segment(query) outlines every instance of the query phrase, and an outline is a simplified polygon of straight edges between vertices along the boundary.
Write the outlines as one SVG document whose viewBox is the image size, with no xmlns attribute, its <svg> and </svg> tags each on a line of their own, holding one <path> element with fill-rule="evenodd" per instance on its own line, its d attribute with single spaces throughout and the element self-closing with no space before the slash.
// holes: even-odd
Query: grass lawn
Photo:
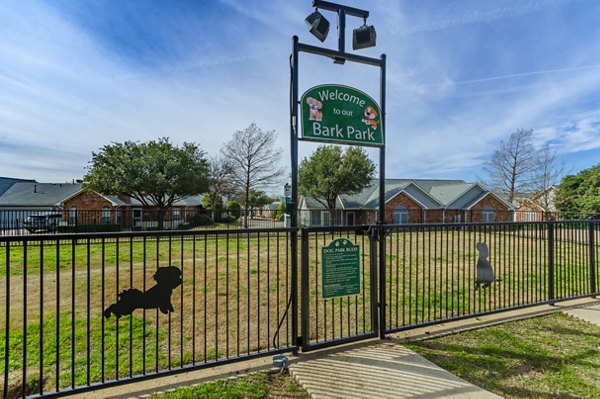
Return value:
<svg viewBox="0 0 600 399">
<path fill-rule="evenodd" d="M 504 397 L 515 398 L 600 398 L 600 327 L 576 319 L 561 313 L 555 313 L 551 315 L 512 322 L 496 326 L 408 344 L 406 346 L 447 370 L 472 383 Z"/>
<path fill-rule="evenodd" d="M 162 394 L 152 394 L 149 399 L 209 399 L 216 398 L 241 399 L 278 398 L 282 399 L 301 398 L 309 398 L 309 394 L 299 386 L 293 378 L 287 374 L 260 372 L 252 375 L 231 380 L 220 380 L 189 387 L 183 387 L 173 391 Z"/>
</svg>

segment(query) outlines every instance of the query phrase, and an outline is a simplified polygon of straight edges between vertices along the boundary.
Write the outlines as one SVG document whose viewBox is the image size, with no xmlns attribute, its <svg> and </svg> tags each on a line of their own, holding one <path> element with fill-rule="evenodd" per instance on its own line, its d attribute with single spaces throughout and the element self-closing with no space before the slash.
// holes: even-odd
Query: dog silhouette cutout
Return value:
<svg viewBox="0 0 600 399">
<path fill-rule="evenodd" d="M 476 290 L 480 288 L 483 284 L 483 288 L 489 287 L 493 282 L 500 281 L 495 278 L 495 274 L 491 264 L 487 258 L 489 257 L 489 252 L 487 244 L 481 242 L 476 244 L 476 248 L 479 253 L 479 257 L 477 263 L 477 271 L 475 287 Z"/>
<path fill-rule="evenodd" d="M 129 315 L 136 309 L 152 309 L 157 308 L 164 314 L 174 311 L 171 301 L 171 297 L 173 290 L 182 284 L 182 272 L 178 267 L 172 266 L 159 267 L 153 277 L 157 284 L 144 292 L 134 288 L 127 289 L 118 294 L 118 301 L 108 306 L 104 311 L 104 317 L 109 318 L 113 313 L 117 319 L 124 315 Z"/>
</svg>

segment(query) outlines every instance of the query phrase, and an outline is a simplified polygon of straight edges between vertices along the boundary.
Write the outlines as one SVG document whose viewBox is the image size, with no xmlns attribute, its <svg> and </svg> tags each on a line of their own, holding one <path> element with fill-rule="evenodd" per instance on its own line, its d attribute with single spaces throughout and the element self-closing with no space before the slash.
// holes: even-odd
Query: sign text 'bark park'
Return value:
<svg viewBox="0 0 600 399">
<path fill-rule="evenodd" d="M 316 86 L 306 91 L 301 98 L 302 116 L 302 139 L 308 140 L 339 143 L 366 146 L 384 146 L 383 131 L 381 120 L 381 110 L 378 104 L 367 94 L 354 88 L 342 85 L 328 84 Z"/>
</svg>

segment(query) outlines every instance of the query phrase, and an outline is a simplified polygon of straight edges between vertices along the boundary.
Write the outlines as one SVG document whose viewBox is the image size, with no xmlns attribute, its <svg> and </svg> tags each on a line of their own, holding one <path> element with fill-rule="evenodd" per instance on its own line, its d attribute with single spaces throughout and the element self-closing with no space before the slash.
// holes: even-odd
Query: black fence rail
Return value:
<svg viewBox="0 0 600 399">
<path fill-rule="evenodd" d="M 285 225 L 283 216 L 271 211 L 265 212 L 258 209 L 251 210 L 246 218 L 243 210 L 238 212 L 223 210 L 214 211 L 209 209 L 191 207 L 177 210 L 171 209 L 162 212 L 162 222 L 159 210 L 152 208 L 142 208 L 115 210 L 93 210 L 77 209 L 63 210 L 59 209 L 51 210 L 28 209 L 14 210 L 0 210 L 0 236 L 18 236 L 28 234 L 57 234 L 126 231 L 179 230 L 190 230 L 239 229 L 245 228 L 253 229 L 281 228 Z"/>
<path fill-rule="evenodd" d="M 469 224 L 454 227 L 445 225 L 394 227 L 386 228 L 385 261 L 385 331 L 392 332 L 424 325 L 539 304 L 598 294 L 598 253 L 599 225 L 597 221 L 555 221 L 536 223 L 515 223 Z M 486 261 L 493 272 L 493 278 L 486 284 L 480 282 L 486 271 L 479 269 L 485 265 Z M 485 244 L 488 253 L 481 253 L 481 244 Z"/>
<path fill-rule="evenodd" d="M 0 349 L 2 360 L 3 398 L 41 396 L 81 391 L 100 385 L 112 384 L 289 350 L 295 343 L 294 319 L 288 311 L 292 297 L 292 265 L 289 247 L 291 230 L 273 229 L 260 231 L 234 230 L 140 233 L 113 233 L 78 235 L 35 235 L 20 237 L 0 237 L 0 284 L 1 288 Z"/>
<path fill-rule="evenodd" d="M 600 278 L 598 271 L 599 220 L 575 220 L 569 221 L 387 225 L 307 228 L 301 229 L 239 229 L 69 234 L 34 234 L 0 237 L 0 375 L 4 398 L 54 396 L 198 368 L 299 349 L 310 350 L 421 326 L 544 303 L 597 295 Z M 347 248 L 350 256 L 332 261 L 336 248 Z"/>
</svg>

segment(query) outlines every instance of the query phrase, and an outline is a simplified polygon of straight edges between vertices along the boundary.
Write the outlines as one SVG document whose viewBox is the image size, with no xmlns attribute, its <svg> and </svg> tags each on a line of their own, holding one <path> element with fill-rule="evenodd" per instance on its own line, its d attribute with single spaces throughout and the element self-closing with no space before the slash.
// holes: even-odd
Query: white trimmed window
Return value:
<svg viewBox="0 0 600 399">
<path fill-rule="evenodd" d="M 393 213 L 393 224 L 407 224 L 408 222 L 408 210 L 405 206 L 401 205 L 400 205 L 396 207 L 395 206 Z"/>
</svg>

